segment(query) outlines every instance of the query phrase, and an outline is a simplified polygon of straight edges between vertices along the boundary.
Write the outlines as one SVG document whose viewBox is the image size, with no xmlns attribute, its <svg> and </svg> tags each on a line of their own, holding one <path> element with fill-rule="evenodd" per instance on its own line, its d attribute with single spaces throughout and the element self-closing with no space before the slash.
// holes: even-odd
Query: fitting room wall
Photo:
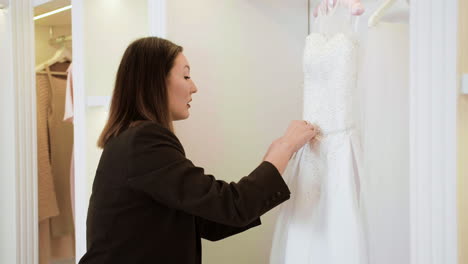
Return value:
<svg viewBox="0 0 468 264">
<path fill-rule="evenodd" d="M 207 0 L 198 1 L 184 0 L 167 0 L 167 38 L 184 47 L 184 53 L 192 66 L 191 75 L 198 88 L 198 93 L 194 94 L 190 109 L 191 117 L 187 120 L 175 122 L 176 133 L 186 149 L 187 157 L 193 161 L 195 165 L 205 168 L 205 173 L 212 174 L 219 179 L 236 182 L 242 177 L 247 175 L 259 164 L 272 141 L 284 133 L 290 121 L 302 118 L 302 56 L 307 28 L 307 2 L 300 0 L 284 0 L 229 1 Z M 262 226 L 250 230 L 242 234 L 216 242 L 203 241 L 203 263 L 212 264 L 256 263 L 263 264 L 268 262 L 277 208 L 262 217 Z"/>
<path fill-rule="evenodd" d="M 459 215 L 458 219 L 459 227 L 459 264 L 468 264 L 468 191 L 467 193 L 468 187 L 468 95 L 460 95 L 458 101 L 458 181 Z M 461 74 L 462 73 L 468 74 L 468 1 L 461 0 L 463 1 L 459 1 L 459 33 L 460 61 L 459 66 Z"/>
<path fill-rule="evenodd" d="M 127 46 L 135 39 L 146 36 L 148 33 L 147 0 L 122 1 L 104 0 L 86 0 L 84 3 L 84 35 L 85 39 L 84 54 L 84 85 L 86 96 L 111 96 L 115 80 L 115 75 L 122 56 Z M 88 194 L 90 194 L 93 181 L 101 153 L 101 150 L 96 147 L 97 140 L 107 119 L 107 109 L 104 107 L 88 107 L 86 113 L 87 168 L 88 186 Z"/>
</svg>

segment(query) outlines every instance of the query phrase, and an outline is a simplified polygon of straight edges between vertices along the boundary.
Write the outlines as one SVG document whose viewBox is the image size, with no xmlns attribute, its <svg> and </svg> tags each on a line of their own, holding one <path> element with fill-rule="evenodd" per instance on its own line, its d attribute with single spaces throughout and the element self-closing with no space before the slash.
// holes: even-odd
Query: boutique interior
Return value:
<svg viewBox="0 0 468 264">
<path fill-rule="evenodd" d="M 37 140 L 38 259 L 39 264 L 75 264 L 86 251 L 86 215 L 94 177 L 102 150 L 95 145 L 107 119 L 117 68 L 124 50 L 133 40 L 158 32 L 166 38 L 182 46 L 192 68 L 191 74 L 200 91 L 194 95 L 190 119 L 175 123 L 175 130 L 191 160 L 207 172 L 225 181 L 237 181 L 255 167 L 272 141 L 279 137 L 292 119 L 302 119 L 304 102 L 303 89 L 303 68 L 304 40 L 309 33 L 319 30 L 313 9 L 321 4 L 319 0 L 255 0 L 229 1 L 207 0 L 202 1 L 180 0 L 161 1 L 135 0 L 130 1 L 96 0 L 80 0 L 80 19 L 73 17 L 76 0 L 36 0 L 34 4 Z M 353 24 L 360 43 L 358 76 L 360 108 L 359 117 L 363 140 L 364 187 L 367 194 L 365 230 L 370 264 L 411 264 L 411 140 L 411 64 L 411 1 L 363 0 L 365 11 Z M 458 264 L 468 264 L 468 183 L 468 88 L 464 89 L 461 81 L 468 70 L 468 2 L 460 0 L 458 4 L 459 26 L 458 76 L 460 83 L 457 102 L 457 180 Z M 203 264 L 272 263 L 272 242 L 282 208 L 276 208 L 262 217 L 262 226 L 216 243 L 203 240 Z M 152 14 L 163 1 L 164 5 L 164 29 L 151 27 Z M 80 42 L 75 40 L 75 32 L 79 33 Z M 80 43 L 76 48 L 71 43 Z"/>
</svg>

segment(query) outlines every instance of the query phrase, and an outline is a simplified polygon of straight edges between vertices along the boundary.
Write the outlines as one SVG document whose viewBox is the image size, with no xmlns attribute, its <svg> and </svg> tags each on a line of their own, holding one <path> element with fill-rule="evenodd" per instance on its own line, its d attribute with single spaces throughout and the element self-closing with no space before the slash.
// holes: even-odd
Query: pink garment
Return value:
<svg viewBox="0 0 468 264">
<path fill-rule="evenodd" d="M 72 67 L 71 63 L 67 70 L 68 75 L 67 76 L 67 83 L 65 101 L 64 117 L 64 121 L 73 123 L 74 111 L 73 88 Z M 74 207 L 75 203 L 74 196 L 74 159 L 74 147 L 72 151 L 70 170 L 70 184 L 71 202 L 72 208 L 73 220 L 75 220 L 75 213 Z"/>
<path fill-rule="evenodd" d="M 73 109 L 73 92 L 72 71 L 72 65 L 71 63 L 67 70 L 68 75 L 67 76 L 67 83 L 65 101 L 64 121 L 67 121 L 73 123 L 74 110 Z"/>
</svg>

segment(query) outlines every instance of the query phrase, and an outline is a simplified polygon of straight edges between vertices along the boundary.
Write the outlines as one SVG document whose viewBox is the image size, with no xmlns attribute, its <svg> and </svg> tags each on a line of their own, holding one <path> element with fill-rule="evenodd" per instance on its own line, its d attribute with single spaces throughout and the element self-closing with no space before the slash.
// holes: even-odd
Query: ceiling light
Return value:
<svg viewBox="0 0 468 264">
<path fill-rule="evenodd" d="M 39 15 L 34 17 L 34 20 L 40 19 L 51 15 L 56 14 L 60 12 L 62 12 L 72 8 L 72 5 L 68 5 L 70 6 L 66 6 L 62 8 L 49 12 Z"/>
</svg>

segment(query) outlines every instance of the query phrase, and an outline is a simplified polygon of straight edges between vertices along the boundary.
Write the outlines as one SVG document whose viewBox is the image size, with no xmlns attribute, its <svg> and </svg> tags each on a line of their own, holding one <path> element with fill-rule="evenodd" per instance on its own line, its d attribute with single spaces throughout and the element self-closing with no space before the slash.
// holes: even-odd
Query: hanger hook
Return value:
<svg viewBox="0 0 468 264">
<path fill-rule="evenodd" d="M 53 38 L 54 33 L 53 26 L 49 26 L 49 37 L 52 38 Z"/>
</svg>

